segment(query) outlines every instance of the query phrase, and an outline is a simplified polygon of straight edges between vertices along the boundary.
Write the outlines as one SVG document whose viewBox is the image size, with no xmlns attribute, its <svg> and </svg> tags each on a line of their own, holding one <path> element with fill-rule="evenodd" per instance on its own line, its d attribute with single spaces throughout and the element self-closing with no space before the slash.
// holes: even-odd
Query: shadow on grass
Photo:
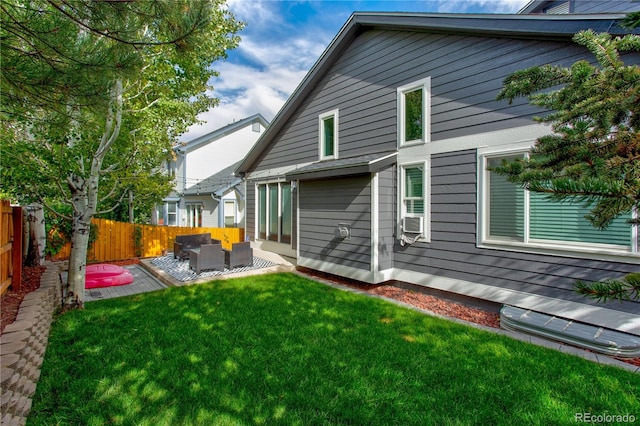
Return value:
<svg viewBox="0 0 640 426">
<path fill-rule="evenodd" d="M 134 424 L 138 425 L 239 424 L 574 424 L 576 412 L 640 414 L 640 375 L 594 363 L 418 313 L 383 301 L 337 290 L 291 274 L 275 274 L 169 289 L 154 293 L 89 303 L 85 311 L 68 313 L 55 322 L 28 424 Z"/>
</svg>

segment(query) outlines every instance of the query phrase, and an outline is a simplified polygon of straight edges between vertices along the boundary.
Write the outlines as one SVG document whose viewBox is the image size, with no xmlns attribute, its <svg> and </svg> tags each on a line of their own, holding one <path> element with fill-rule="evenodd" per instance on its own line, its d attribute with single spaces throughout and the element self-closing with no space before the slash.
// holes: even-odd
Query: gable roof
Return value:
<svg viewBox="0 0 640 426">
<path fill-rule="evenodd" d="M 205 179 L 190 187 L 183 192 L 183 196 L 206 195 L 212 194 L 218 197 L 224 195 L 229 190 L 242 182 L 242 179 L 234 175 L 234 171 L 241 162 L 238 162 L 221 170 L 217 173 Z"/>
<path fill-rule="evenodd" d="M 263 134 L 241 162 L 235 172 L 241 176 L 250 171 L 262 152 L 270 143 L 319 81 L 351 43 L 364 31 L 375 29 L 382 29 L 453 34 L 481 35 L 496 37 L 561 40 L 570 41 L 574 34 L 582 30 L 591 29 L 597 32 L 608 32 L 614 34 L 623 34 L 629 32 L 618 26 L 618 22 L 625 14 L 574 15 L 513 15 L 481 14 L 427 14 L 423 13 L 355 12 L 348 20 L 279 111 Z"/>
<path fill-rule="evenodd" d="M 220 139 L 241 129 L 256 122 L 260 123 L 265 129 L 269 125 L 268 121 L 259 113 L 258 113 L 251 116 L 227 125 L 214 131 L 201 136 L 185 143 L 179 145 L 174 148 L 175 151 L 182 153 L 190 152 L 216 140 Z"/>
</svg>

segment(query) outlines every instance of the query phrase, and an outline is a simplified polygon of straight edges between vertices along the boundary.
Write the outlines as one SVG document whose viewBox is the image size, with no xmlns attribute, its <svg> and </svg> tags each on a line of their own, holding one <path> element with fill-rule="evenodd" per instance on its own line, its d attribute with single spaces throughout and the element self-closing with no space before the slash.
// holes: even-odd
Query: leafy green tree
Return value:
<svg viewBox="0 0 640 426">
<path fill-rule="evenodd" d="M 0 4 L 0 47 L 2 51 L 0 152 L 2 160 L 0 171 L 4 191 L 22 202 L 38 201 L 50 206 L 64 201 L 71 206 L 72 248 L 69 264 L 69 278 L 65 288 L 65 307 L 83 307 L 84 276 L 91 218 L 96 214 L 116 208 L 131 191 L 159 196 L 170 186 L 167 177 L 152 173 L 169 154 L 178 136 L 197 120 L 197 114 L 216 105 L 208 82 L 216 73 L 212 65 L 240 42 L 236 34 L 242 27 L 221 0 L 198 1 L 176 0 L 142 1 L 43 0 L 37 1 L 3 0 Z"/>
<path fill-rule="evenodd" d="M 596 227 L 604 229 L 617 217 L 640 210 L 640 67 L 637 63 L 625 64 L 621 53 L 640 51 L 640 35 L 613 37 L 609 34 L 597 34 L 592 31 L 583 31 L 574 36 L 575 42 L 586 47 L 594 56 L 597 63 L 581 60 L 568 67 L 545 65 L 518 71 L 506 78 L 497 99 L 507 99 L 510 103 L 517 97 L 527 97 L 532 104 L 551 112 L 535 119 L 551 125 L 553 133 L 539 138 L 532 149 L 529 158 L 506 162 L 493 170 L 530 191 L 547 194 L 550 199 L 581 204 L 590 209 L 587 219 Z M 578 289 L 581 293 L 597 297 L 604 290 L 601 282 L 591 287 L 580 282 Z M 639 296 L 630 291 L 622 294 Z M 631 218 L 629 223 L 639 223 Z"/>
</svg>

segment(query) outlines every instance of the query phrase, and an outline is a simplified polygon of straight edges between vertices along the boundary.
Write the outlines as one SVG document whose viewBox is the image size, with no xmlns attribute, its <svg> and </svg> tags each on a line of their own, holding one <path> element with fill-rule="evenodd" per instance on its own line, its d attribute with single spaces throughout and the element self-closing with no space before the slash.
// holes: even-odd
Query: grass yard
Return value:
<svg viewBox="0 0 640 426">
<path fill-rule="evenodd" d="M 102 425 L 107 424 L 146 425 L 360 424 L 371 425 L 551 425 L 576 424 L 576 412 L 594 415 L 633 415 L 640 420 L 640 375 L 535 346 L 420 313 L 380 300 L 332 288 L 292 274 L 272 274 L 177 288 L 125 298 L 88 303 L 85 310 L 64 314 L 53 324 L 44 363 L 28 424 Z"/>
</svg>

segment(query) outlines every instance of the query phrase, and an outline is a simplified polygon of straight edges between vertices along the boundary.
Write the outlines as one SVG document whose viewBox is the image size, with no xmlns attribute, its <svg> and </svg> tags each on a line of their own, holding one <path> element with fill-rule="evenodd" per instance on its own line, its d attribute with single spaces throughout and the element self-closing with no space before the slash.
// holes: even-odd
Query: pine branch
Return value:
<svg viewBox="0 0 640 426">
<path fill-rule="evenodd" d="M 584 296 L 592 298 L 600 302 L 606 302 L 610 300 L 617 300 L 621 302 L 625 300 L 640 300 L 640 273 L 631 273 L 620 279 L 611 279 L 598 282 L 587 282 L 580 280 L 573 284 L 576 292 Z"/>
</svg>

